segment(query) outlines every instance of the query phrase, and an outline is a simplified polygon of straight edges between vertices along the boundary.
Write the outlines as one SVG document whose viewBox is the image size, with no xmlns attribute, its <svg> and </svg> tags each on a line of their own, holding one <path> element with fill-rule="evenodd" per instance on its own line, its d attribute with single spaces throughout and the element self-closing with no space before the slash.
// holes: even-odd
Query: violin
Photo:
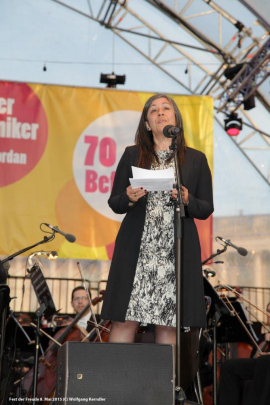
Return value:
<svg viewBox="0 0 270 405">
<path fill-rule="evenodd" d="M 105 343 L 106 342 L 108 342 L 110 331 L 112 326 L 112 322 L 108 320 L 107 321 L 103 321 L 99 323 L 100 327 L 101 325 L 100 332 L 101 341 Z M 93 342 L 98 342 L 100 341 L 99 337 L 95 331 L 94 337 L 93 335 L 90 341 Z M 90 323 L 91 325 L 91 322 Z"/>
</svg>

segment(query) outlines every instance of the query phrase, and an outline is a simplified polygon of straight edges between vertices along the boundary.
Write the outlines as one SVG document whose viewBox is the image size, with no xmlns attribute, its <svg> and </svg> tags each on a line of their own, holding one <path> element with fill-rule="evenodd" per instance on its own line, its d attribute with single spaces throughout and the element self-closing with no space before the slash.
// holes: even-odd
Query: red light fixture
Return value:
<svg viewBox="0 0 270 405">
<path fill-rule="evenodd" d="M 225 124 L 224 127 L 226 131 L 229 136 L 235 136 L 239 135 L 239 134 L 242 129 L 242 119 L 237 117 L 239 116 L 235 113 L 231 113 L 225 121 L 224 120 Z"/>
</svg>

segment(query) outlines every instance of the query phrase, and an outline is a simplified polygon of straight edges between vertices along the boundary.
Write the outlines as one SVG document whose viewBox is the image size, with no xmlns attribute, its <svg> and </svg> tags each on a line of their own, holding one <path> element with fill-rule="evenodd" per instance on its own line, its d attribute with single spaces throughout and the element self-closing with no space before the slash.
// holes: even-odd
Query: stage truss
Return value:
<svg viewBox="0 0 270 405">
<path fill-rule="evenodd" d="M 268 29 L 263 22 L 254 15 L 252 22 L 247 26 L 233 15 L 233 9 L 230 13 L 211 0 L 132 0 L 128 1 L 106 0 L 83 0 L 79 2 L 72 0 L 51 0 L 85 17 L 95 21 L 110 30 L 134 49 L 152 64 L 175 81 L 177 85 L 175 92 L 180 93 L 208 95 L 214 98 L 215 118 L 220 126 L 224 127 L 224 118 L 231 112 L 237 110 L 243 119 L 243 130 L 237 138 L 230 138 L 254 168 L 266 182 L 270 185 L 270 174 L 269 167 L 262 165 L 260 159 L 256 158 L 254 152 L 259 150 L 264 156 L 264 160 L 270 162 L 270 133 L 261 129 L 260 125 L 248 111 L 244 110 L 242 102 L 251 95 L 255 96 L 256 102 L 265 112 L 270 113 L 269 95 L 263 86 L 270 74 L 270 42 Z M 241 70 L 233 80 L 227 80 L 223 73 L 227 67 L 239 64 L 243 65 Z M 178 64 L 185 65 L 185 72 Z"/>
</svg>

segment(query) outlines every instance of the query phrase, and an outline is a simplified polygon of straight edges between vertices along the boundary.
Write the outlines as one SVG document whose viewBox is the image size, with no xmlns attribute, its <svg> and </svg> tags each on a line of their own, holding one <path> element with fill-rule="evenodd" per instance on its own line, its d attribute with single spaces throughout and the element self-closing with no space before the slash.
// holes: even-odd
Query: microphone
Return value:
<svg viewBox="0 0 270 405">
<path fill-rule="evenodd" d="M 173 138 L 178 136 L 181 130 L 180 129 L 180 128 L 170 125 L 168 125 L 163 128 L 163 135 L 168 138 Z"/>
<path fill-rule="evenodd" d="M 68 242 L 73 243 L 76 241 L 76 237 L 74 235 L 65 233 L 58 228 L 57 226 L 55 227 L 47 223 L 44 223 L 44 225 L 45 225 L 57 233 L 58 233 L 64 236 Z"/>
<path fill-rule="evenodd" d="M 235 248 L 240 255 L 245 256 L 248 254 L 248 251 L 244 248 L 243 247 L 239 247 L 235 245 L 229 240 L 223 239 L 222 237 L 218 236 L 216 237 L 225 243 L 225 244 L 234 248 Z"/>
</svg>

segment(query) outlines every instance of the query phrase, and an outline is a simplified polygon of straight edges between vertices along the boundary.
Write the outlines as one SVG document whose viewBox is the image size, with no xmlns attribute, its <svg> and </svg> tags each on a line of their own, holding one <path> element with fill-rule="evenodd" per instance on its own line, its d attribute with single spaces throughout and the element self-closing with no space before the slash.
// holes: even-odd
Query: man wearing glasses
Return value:
<svg viewBox="0 0 270 405">
<path fill-rule="evenodd" d="M 89 303 L 89 296 L 87 292 L 82 285 L 77 287 L 72 290 L 71 305 L 72 306 L 76 314 L 76 315 L 80 313 L 86 305 L 90 304 Z M 91 311 L 89 306 L 89 309 L 88 309 L 77 323 L 78 326 L 87 329 L 87 321 L 90 320 L 91 316 Z"/>
</svg>

